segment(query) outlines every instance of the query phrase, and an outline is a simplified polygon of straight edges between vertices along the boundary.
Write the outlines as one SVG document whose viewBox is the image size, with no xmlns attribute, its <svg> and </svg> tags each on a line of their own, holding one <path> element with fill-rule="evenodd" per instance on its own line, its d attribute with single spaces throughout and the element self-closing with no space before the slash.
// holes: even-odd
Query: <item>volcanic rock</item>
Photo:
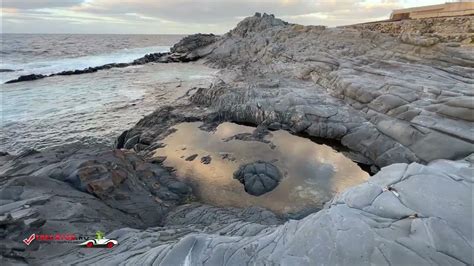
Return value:
<svg viewBox="0 0 474 266">
<path fill-rule="evenodd" d="M 278 185 L 282 178 L 281 174 L 277 167 L 272 164 L 265 162 L 261 161 L 257 161 L 257 162 L 241 165 L 238 170 L 234 174 L 234 178 L 240 181 L 244 186 L 246 192 L 250 194 L 255 196 L 259 196 L 271 191 Z"/>
</svg>

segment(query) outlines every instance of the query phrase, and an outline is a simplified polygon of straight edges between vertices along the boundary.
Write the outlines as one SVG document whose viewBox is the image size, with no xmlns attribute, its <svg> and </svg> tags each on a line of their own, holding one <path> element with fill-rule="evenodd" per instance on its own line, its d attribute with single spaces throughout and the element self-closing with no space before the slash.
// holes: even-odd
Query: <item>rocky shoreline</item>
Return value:
<svg viewBox="0 0 474 266">
<path fill-rule="evenodd" d="M 225 264 L 346 265 L 398 265 L 417 264 L 465 265 L 473 263 L 473 223 L 472 218 L 474 127 L 472 92 L 474 68 L 472 17 L 442 21 L 407 22 L 401 27 L 390 25 L 356 25 L 352 27 L 330 28 L 289 24 L 270 15 L 257 13 L 239 23 L 236 28 L 223 36 L 193 35 L 185 38 L 173 47 L 170 53 L 136 60 L 137 64 L 152 62 L 180 62 L 197 61 L 221 70 L 211 87 L 189 88 L 185 103 L 160 108 L 117 137 L 114 151 L 107 147 L 66 146 L 38 152 L 32 150 L 16 156 L 4 154 L 0 157 L 0 220 L 2 231 L 1 258 L 8 264 L 32 263 L 37 264 L 161 264 L 166 265 L 189 264 L 221 265 Z M 347 149 L 347 155 L 355 161 L 371 166 L 377 174 L 361 185 L 349 189 L 326 204 L 324 209 L 298 220 L 287 220 L 261 208 L 218 208 L 196 202 L 188 185 L 177 180 L 172 171 L 151 156 L 177 123 L 203 120 L 204 127 L 211 128 L 225 121 L 254 125 L 263 130 L 287 130 L 296 134 L 339 142 Z M 50 232 L 88 232 L 97 230 L 111 232 L 107 237 L 119 240 L 120 245 L 111 250 L 80 250 L 66 245 L 38 244 L 26 247 L 20 241 L 31 233 Z M 449 29 L 450 35 L 442 33 L 443 24 Z"/>
<path fill-rule="evenodd" d="M 152 63 L 175 63 L 196 61 L 201 58 L 198 56 L 194 56 L 190 53 L 187 53 L 188 50 L 192 50 L 198 47 L 204 46 L 213 42 L 217 39 L 217 36 L 210 34 L 196 34 L 184 38 L 170 49 L 172 51 L 165 53 L 156 53 L 148 54 L 129 63 L 112 63 L 95 67 L 90 67 L 83 69 L 60 72 L 46 75 L 40 74 L 34 74 L 24 75 L 12 80 L 6 81 L 5 84 L 15 83 L 36 80 L 56 76 L 64 76 L 84 74 L 93 73 L 101 70 L 105 70 L 113 68 L 121 68 Z"/>
</svg>

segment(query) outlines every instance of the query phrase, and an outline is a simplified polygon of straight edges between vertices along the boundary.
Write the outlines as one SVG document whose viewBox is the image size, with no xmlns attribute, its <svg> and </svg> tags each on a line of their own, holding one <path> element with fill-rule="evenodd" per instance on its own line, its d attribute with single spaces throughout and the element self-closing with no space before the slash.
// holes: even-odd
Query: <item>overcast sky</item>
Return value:
<svg viewBox="0 0 474 266">
<path fill-rule="evenodd" d="M 237 24 L 242 18 L 252 15 L 256 12 L 262 12 L 273 13 L 278 17 L 292 23 L 334 26 L 384 19 L 388 18 L 391 10 L 400 8 L 443 3 L 445 1 L 433 0 L 315 0 L 310 1 L 300 0 L 265 0 L 261 1 L 239 0 L 2 0 L 1 24 L 2 32 L 15 33 L 115 33 L 160 34 L 210 32 L 219 34 L 226 32 Z"/>
</svg>

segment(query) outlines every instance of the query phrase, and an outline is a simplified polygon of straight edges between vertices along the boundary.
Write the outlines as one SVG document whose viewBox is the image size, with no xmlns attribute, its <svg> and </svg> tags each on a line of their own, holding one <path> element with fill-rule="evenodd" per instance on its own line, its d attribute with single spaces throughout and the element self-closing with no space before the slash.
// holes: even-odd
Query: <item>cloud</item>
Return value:
<svg viewBox="0 0 474 266">
<path fill-rule="evenodd" d="M 282 18 L 290 22 L 301 24 L 317 24 L 331 26 L 347 25 L 357 23 L 387 19 L 392 10 L 404 7 L 398 0 L 383 0 L 381 1 L 339 1 L 335 1 L 330 3 L 326 2 L 320 5 L 317 12 L 293 16 L 282 16 Z"/>
<path fill-rule="evenodd" d="M 296 15 L 303 14 L 309 10 L 313 10 L 316 6 L 315 1 L 287 0 L 273 1 L 265 0 L 261 1 L 243 0 L 228 0 L 224 1 L 208 0 L 176 0 L 172 1 L 158 0 L 150 1 L 128 0 L 122 0 L 118 5 L 116 0 L 97 0 L 78 6 L 74 10 L 85 12 L 100 14 L 122 14 L 131 12 L 144 15 L 151 17 L 159 17 L 167 20 L 192 23 L 214 23 L 251 15 L 257 11 L 263 11 L 268 13 L 292 15 Z"/>
<path fill-rule="evenodd" d="M 61 7 L 69 7 L 78 5 L 83 3 L 86 0 L 2 0 L 2 8 L 27 9 L 52 8 Z"/>
<path fill-rule="evenodd" d="M 80 32 L 103 33 L 185 33 L 204 32 L 225 33 L 233 27 L 244 17 L 252 15 L 256 12 L 264 12 L 271 13 L 292 23 L 326 25 L 331 26 L 344 25 L 387 18 L 392 10 L 406 6 L 415 5 L 431 4 L 440 0 L 290 0 L 263 0 L 259 1 L 251 0 L 2 0 L 3 5 L 2 14 L 3 22 L 2 29 L 7 32 L 17 31 L 22 32 L 59 32 L 65 32 L 71 24 L 70 32 L 76 32 L 78 28 L 73 26 L 77 24 L 83 24 Z M 28 23 L 27 20 L 42 20 L 55 21 L 55 23 Z"/>
</svg>

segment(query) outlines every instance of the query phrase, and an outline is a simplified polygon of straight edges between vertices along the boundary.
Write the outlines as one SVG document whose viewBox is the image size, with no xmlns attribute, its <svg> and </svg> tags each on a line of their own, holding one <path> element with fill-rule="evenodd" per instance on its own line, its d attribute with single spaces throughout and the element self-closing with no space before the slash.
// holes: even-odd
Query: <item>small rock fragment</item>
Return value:
<svg viewBox="0 0 474 266">
<path fill-rule="evenodd" d="M 193 161 L 198 155 L 199 154 L 194 154 L 190 156 L 185 159 L 187 161 Z"/>
<path fill-rule="evenodd" d="M 207 156 L 203 156 L 201 159 L 201 163 L 206 164 L 206 165 L 210 163 L 212 159 L 213 158 L 209 155 L 205 155 Z"/>
</svg>

